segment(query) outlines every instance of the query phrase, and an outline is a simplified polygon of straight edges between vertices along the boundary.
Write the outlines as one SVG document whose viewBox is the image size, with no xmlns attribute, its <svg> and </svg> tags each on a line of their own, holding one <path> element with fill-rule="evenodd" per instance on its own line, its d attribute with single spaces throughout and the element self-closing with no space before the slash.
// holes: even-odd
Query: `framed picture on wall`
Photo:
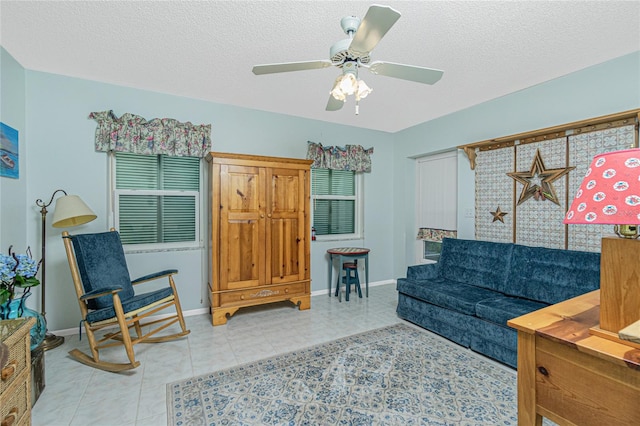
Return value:
<svg viewBox="0 0 640 426">
<path fill-rule="evenodd" d="M 1 122 L 0 123 L 0 177 L 6 177 L 15 179 L 19 179 L 19 152 L 18 131 L 7 125 Z"/>
</svg>

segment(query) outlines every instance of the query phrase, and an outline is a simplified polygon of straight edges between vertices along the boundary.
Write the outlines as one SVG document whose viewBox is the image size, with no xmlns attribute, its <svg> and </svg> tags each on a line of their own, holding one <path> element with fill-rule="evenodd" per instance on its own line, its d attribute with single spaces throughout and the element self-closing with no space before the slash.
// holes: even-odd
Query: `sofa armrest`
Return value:
<svg viewBox="0 0 640 426">
<path fill-rule="evenodd" d="M 420 280 L 438 278 L 438 263 L 431 263 L 429 264 L 424 264 L 409 266 L 407 269 L 407 280 Z"/>
</svg>

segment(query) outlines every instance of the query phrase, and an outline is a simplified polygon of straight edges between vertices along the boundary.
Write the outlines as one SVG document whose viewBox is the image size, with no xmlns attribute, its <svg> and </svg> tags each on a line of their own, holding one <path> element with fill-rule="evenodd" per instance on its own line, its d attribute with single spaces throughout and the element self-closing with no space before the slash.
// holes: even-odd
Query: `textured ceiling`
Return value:
<svg viewBox="0 0 640 426">
<path fill-rule="evenodd" d="M 479 1 L 463 2 L 441 1 L 381 1 L 403 14 L 372 53 L 372 60 L 382 60 L 445 70 L 442 80 L 431 86 L 361 72 L 361 76 L 375 91 L 360 103 L 360 115 L 355 116 L 352 98 L 340 112 L 325 112 L 328 93 L 340 70 L 335 68 L 256 76 L 251 71 L 254 64 L 328 59 L 330 45 L 346 37 L 340 26 L 340 19 L 348 15 L 364 16 L 371 2 L 353 1 L 218 1 L 196 2 L 174 1 L 0 1 L 0 43 L 24 68 L 239 106 L 372 129 L 394 132 L 531 86 L 640 49 L 640 1 Z"/>
</svg>

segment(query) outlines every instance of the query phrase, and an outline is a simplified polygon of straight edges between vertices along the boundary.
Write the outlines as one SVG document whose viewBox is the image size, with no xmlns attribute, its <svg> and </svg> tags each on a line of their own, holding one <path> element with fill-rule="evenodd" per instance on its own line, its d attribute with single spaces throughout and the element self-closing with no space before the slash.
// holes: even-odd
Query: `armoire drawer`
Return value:
<svg viewBox="0 0 640 426">
<path fill-rule="evenodd" d="M 220 306 L 234 305 L 243 304 L 247 302 L 258 302 L 263 299 L 266 301 L 271 299 L 280 300 L 285 300 L 290 297 L 295 295 L 304 294 L 307 290 L 308 282 L 296 282 L 298 283 L 285 284 L 274 286 L 257 287 L 248 289 L 233 291 L 219 293 L 220 301 Z"/>
</svg>

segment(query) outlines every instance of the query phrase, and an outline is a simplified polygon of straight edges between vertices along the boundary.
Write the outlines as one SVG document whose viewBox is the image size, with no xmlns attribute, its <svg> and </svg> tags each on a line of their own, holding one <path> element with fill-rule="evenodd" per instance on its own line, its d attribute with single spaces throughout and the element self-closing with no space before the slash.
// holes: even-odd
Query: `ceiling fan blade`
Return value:
<svg viewBox="0 0 640 426">
<path fill-rule="evenodd" d="M 440 80 L 444 72 L 440 70 L 433 69 L 417 66 L 408 65 L 379 61 L 374 61 L 367 67 L 372 73 L 385 76 L 427 84 L 433 84 Z"/>
<path fill-rule="evenodd" d="M 373 50 L 379 42 L 400 17 L 401 15 L 399 12 L 388 6 L 372 5 L 367 12 L 364 18 L 361 22 L 349 46 L 349 50 L 357 54 L 366 55 Z"/>
<path fill-rule="evenodd" d="M 343 107 L 344 103 L 345 102 L 334 98 L 331 94 L 327 103 L 326 110 L 327 111 L 335 111 L 339 110 Z"/>
<path fill-rule="evenodd" d="M 333 65 L 331 61 L 327 60 L 317 60 L 315 61 L 294 62 L 288 63 L 270 64 L 258 65 L 254 66 L 252 70 L 255 75 L 261 75 L 266 74 L 308 70 L 325 68 Z"/>
</svg>

